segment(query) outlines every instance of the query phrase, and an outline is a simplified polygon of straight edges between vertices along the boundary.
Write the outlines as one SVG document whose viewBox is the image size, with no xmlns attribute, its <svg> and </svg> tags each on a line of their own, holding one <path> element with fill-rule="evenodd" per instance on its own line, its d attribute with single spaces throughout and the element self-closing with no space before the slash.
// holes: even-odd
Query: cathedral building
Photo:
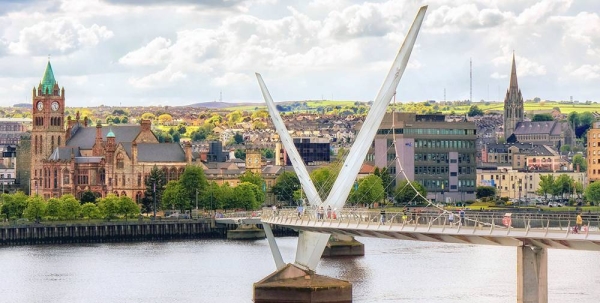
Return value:
<svg viewBox="0 0 600 303">
<path fill-rule="evenodd" d="M 504 101 L 504 135 L 506 142 L 513 143 L 520 142 L 552 146 L 557 149 L 566 144 L 573 144 L 575 141 L 575 134 L 568 122 L 558 121 L 540 121 L 538 122 L 524 121 L 524 104 L 522 95 L 518 85 L 515 58 L 514 53 L 513 55 L 510 82 Z"/>
<path fill-rule="evenodd" d="M 98 197 L 104 197 L 111 192 L 119 196 L 128 196 L 139 202 L 143 197 L 145 189 L 145 181 L 154 165 L 163 170 L 167 180 L 177 180 L 187 166 L 193 162 L 192 149 L 189 143 L 183 147 L 178 143 L 159 143 L 151 128 L 151 122 L 143 119 L 139 125 L 122 125 L 104 126 L 99 123 L 94 126 L 89 126 L 86 119 L 82 120 L 78 112 L 74 119 L 69 116 L 64 122 L 65 96 L 64 87 L 60 88 L 54 76 L 50 62 L 48 62 L 42 81 L 33 91 L 33 123 L 31 145 L 31 195 L 39 194 L 47 198 L 70 194 L 80 198 L 83 192 L 91 191 Z"/>
</svg>

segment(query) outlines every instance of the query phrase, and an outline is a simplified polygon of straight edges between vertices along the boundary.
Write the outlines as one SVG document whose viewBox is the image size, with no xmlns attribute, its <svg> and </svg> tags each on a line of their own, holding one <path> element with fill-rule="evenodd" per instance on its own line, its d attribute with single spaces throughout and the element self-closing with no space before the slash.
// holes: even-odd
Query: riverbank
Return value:
<svg viewBox="0 0 600 303">
<path fill-rule="evenodd" d="M 202 219 L 176 220 L 171 221 L 167 220 L 150 222 L 146 221 L 118 221 L 62 223 L 17 223 L 0 226 L 0 246 L 43 244 L 101 243 L 122 242 L 165 241 L 179 239 L 226 239 L 228 230 L 237 229 L 237 224 L 216 224 L 214 219 Z M 288 228 L 274 227 L 273 232 L 275 236 L 294 236 L 298 233 Z M 256 228 L 263 228 L 259 223 Z"/>
</svg>

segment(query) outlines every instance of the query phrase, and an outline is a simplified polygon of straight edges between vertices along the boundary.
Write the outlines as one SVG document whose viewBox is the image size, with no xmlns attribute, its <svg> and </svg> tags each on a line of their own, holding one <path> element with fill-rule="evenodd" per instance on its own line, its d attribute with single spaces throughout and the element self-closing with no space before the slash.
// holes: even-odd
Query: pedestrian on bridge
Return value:
<svg viewBox="0 0 600 303">
<path fill-rule="evenodd" d="M 317 212 L 317 218 L 318 220 L 322 220 L 324 216 L 324 211 L 323 206 L 320 206 Z"/>
<path fill-rule="evenodd" d="M 331 215 L 332 211 L 330 204 L 327 208 L 327 218 L 330 219 L 331 219 Z"/>
<path fill-rule="evenodd" d="M 299 204 L 297 208 L 296 211 L 297 209 L 297 214 L 299 218 L 301 218 L 303 214 L 303 206 L 301 203 L 300 206 Z"/>
<path fill-rule="evenodd" d="M 579 212 L 576 218 L 576 228 L 575 233 L 578 233 L 581 229 L 583 222 L 581 215 L 581 211 L 580 214 Z"/>
<path fill-rule="evenodd" d="M 383 225 L 385 225 L 386 219 L 386 212 L 384 208 L 382 207 L 380 211 L 380 214 L 381 218 L 380 218 L 382 226 Z"/>
<path fill-rule="evenodd" d="M 464 209 L 461 208 L 459 212 L 460 220 L 460 224 L 463 225 L 465 224 L 465 213 Z"/>
<path fill-rule="evenodd" d="M 453 212 L 449 212 L 448 219 L 449 225 L 451 225 L 452 226 L 454 222 L 454 216 Z"/>
</svg>

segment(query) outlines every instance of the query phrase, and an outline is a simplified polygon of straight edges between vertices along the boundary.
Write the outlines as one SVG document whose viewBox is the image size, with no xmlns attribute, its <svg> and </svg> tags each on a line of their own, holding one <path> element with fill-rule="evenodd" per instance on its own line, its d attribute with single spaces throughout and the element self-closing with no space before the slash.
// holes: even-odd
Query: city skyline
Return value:
<svg viewBox="0 0 600 303">
<path fill-rule="evenodd" d="M 539 98 L 558 100 L 600 101 L 600 49 L 600 4 L 593 1 L 453 1 L 443 0 L 402 2 L 398 1 L 376 1 L 372 2 L 315 0 L 305 3 L 272 0 L 206 1 L 203 5 L 190 0 L 148 1 L 143 5 L 135 5 L 135 1 L 18 1 L 4 0 L 0 9 L 0 90 L 0 106 L 31 102 L 31 89 L 41 81 L 49 54 L 58 84 L 65 87 L 68 106 L 98 106 L 182 105 L 219 100 L 221 91 L 224 102 L 263 102 L 253 72 L 261 72 L 276 101 L 318 99 L 370 101 L 381 84 L 391 57 L 395 54 L 419 6 L 430 5 L 421 34 L 398 90 L 398 101 L 445 100 L 461 100 L 469 99 L 469 59 L 473 59 L 473 101 L 486 100 L 502 101 L 508 87 L 512 55 L 515 50 L 519 85 L 525 99 Z"/>
</svg>

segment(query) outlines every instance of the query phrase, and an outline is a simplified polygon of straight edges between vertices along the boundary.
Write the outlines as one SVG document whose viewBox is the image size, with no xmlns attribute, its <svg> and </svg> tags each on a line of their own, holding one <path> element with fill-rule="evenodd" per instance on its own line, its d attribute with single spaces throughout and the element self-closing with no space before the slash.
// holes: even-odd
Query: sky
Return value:
<svg viewBox="0 0 600 303">
<path fill-rule="evenodd" d="M 261 73 L 275 101 L 327 99 L 369 101 L 374 99 L 420 5 L 428 5 L 427 14 L 397 93 L 397 102 L 435 100 L 469 100 L 469 63 L 472 59 L 473 100 L 502 100 L 508 86 L 513 50 L 516 57 L 519 85 L 525 99 L 559 100 L 600 101 L 600 0 L 396 0 L 384 1 L 318 0 L 295 1 L 269 0 L 0 0 L 0 107 L 31 101 L 31 90 L 41 81 L 49 56 L 58 84 L 65 89 L 67 106 L 109 106 L 180 105 L 221 100 L 225 102 L 264 102 L 254 72 Z"/>
</svg>

